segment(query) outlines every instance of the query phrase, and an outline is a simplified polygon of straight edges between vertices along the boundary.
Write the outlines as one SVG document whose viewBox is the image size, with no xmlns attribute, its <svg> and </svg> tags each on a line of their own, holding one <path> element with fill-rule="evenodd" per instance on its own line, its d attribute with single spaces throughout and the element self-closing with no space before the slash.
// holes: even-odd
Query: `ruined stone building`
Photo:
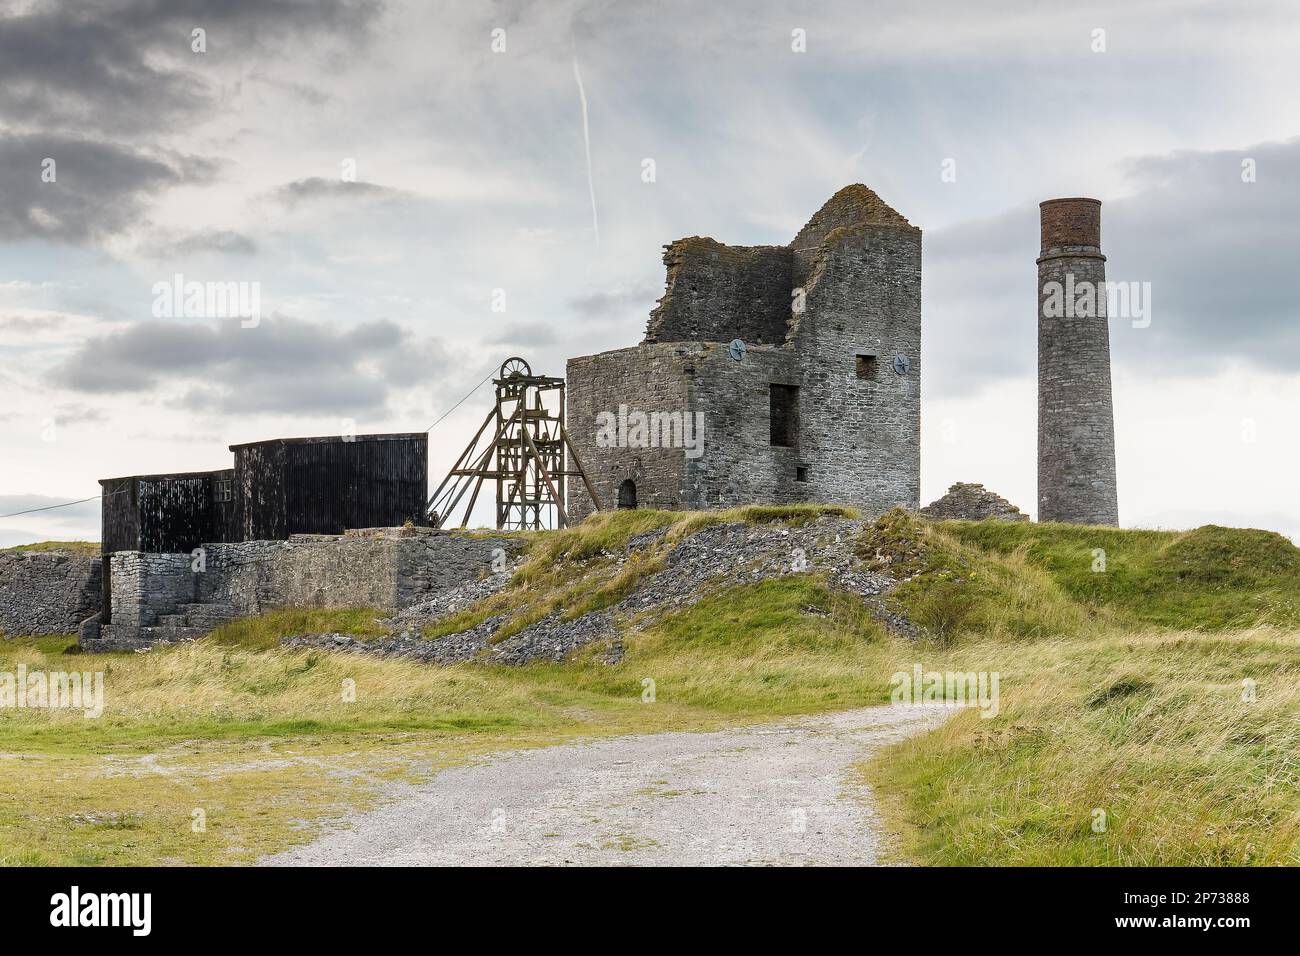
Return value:
<svg viewBox="0 0 1300 956">
<path fill-rule="evenodd" d="M 695 236 L 665 246 L 666 287 L 639 346 L 569 359 L 567 370 L 567 429 L 604 506 L 709 509 L 758 502 L 827 502 L 849 504 L 875 514 L 896 505 L 917 509 L 919 492 L 921 293 L 921 231 L 862 184 L 837 191 L 787 246 L 739 247 Z M 568 511 L 575 521 L 593 510 L 584 488 L 570 487 Z"/>
<path fill-rule="evenodd" d="M 1029 516 L 1021 512 L 1019 508 L 1001 496 L 984 487 L 981 483 L 958 482 L 951 485 L 946 494 L 920 509 L 920 515 L 938 520 L 958 519 L 979 521 L 990 520 L 1017 522 L 1029 520 Z"/>
<path fill-rule="evenodd" d="M 1116 466 L 1105 266 L 1106 258 L 1100 250 L 1100 200 L 1067 197 L 1040 203 L 1041 247 L 1037 261 L 1039 289 L 1038 351 L 1038 520 L 1118 526 Z"/>
</svg>

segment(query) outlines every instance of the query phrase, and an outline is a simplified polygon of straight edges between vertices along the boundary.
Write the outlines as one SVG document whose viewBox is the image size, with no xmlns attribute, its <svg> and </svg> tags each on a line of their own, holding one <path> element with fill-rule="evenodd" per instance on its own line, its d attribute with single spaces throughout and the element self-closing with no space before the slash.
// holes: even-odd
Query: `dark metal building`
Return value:
<svg viewBox="0 0 1300 956">
<path fill-rule="evenodd" d="M 204 543 L 281 540 L 298 533 L 339 534 L 351 528 L 400 526 L 408 520 L 423 522 L 428 488 L 428 433 L 420 433 L 277 439 L 231 446 L 236 467 L 214 471 L 120 477 L 101 480 L 102 511 L 101 550 L 104 564 L 101 623 L 108 623 L 111 605 L 109 556 L 114 552 L 189 553 Z"/>
<path fill-rule="evenodd" d="M 234 483 L 236 536 L 227 540 L 275 540 L 302 533 L 338 534 L 350 528 L 399 526 L 408 520 L 423 522 L 428 485 L 428 436 L 425 432 L 316 438 L 276 439 L 230 446 L 235 456 Z"/>
<path fill-rule="evenodd" d="M 428 450 L 427 433 L 409 433 L 267 440 L 231 446 L 235 461 L 234 469 L 102 479 L 102 553 L 129 550 L 159 553 L 189 552 L 202 543 L 284 539 L 298 533 L 340 534 L 348 528 L 389 527 L 423 520 L 428 486 Z"/>
<path fill-rule="evenodd" d="M 100 480 L 102 491 L 102 553 L 107 554 L 117 551 L 131 550 L 160 553 L 187 553 L 205 542 L 230 540 L 235 528 L 235 512 L 232 489 L 233 469 L 215 471 L 133 476 Z"/>
<path fill-rule="evenodd" d="M 138 551 L 158 553 L 189 553 L 205 542 L 236 540 L 236 512 L 233 491 L 233 468 L 214 471 L 120 477 L 101 480 L 101 530 L 102 582 L 101 621 L 108 623 L 111 604 L 111 578 L 108 556 L 117 551 Z"/>
</svg>

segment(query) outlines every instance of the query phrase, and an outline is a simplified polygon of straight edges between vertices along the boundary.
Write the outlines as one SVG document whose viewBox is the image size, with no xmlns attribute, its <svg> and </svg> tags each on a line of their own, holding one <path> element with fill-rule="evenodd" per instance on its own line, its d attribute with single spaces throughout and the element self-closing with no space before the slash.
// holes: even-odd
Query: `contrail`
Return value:
<svg viewBox="0 0 1300 956">
<path fill-rule="evenodd" d="M 592 208 L 593 226 L 596 244 L 599 245 L 599 229 L 591 159 L 590 140 L 588 122 L 588 107 L 578 62 L 574 57 L 573 64 L 573 69 L 578 88 L 582 110 L 583 129 L 589 187 Z"/>
</svg>

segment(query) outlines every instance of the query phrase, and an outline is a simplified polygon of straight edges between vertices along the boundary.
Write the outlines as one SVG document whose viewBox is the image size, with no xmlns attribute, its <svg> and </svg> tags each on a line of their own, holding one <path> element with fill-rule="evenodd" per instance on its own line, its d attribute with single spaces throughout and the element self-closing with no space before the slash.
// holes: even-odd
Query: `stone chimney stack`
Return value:
<svg viewBox="0 0 1300 956">
<path fill-rule="evenodd" d="M 1041 202 L 1041 252 L 1037 260 L 1039 288 L 1038 356 L 1038 520 L 1105 525 L 1118 525 L 1116 471 L 1108 321 L 1106 309 L 1105 258 L 1100 249 L 1100 200 L 1084 198 L 1064 198 Z"/>
</svg>

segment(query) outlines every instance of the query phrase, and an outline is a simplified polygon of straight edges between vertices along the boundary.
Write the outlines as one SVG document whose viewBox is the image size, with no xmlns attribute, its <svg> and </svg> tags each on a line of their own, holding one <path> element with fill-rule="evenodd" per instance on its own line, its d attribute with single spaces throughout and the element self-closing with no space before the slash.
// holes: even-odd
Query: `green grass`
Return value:
<svg viewBox="0 0 1300 956">
<path fill-rule="evenodd" d="M 14 546 L 0 550 L 5 551 L 68 551 L 76 554 L 98 556 L 101 552 L 101 547 L 99 542 L 73 541 L 44 541 L 35 543 Z"/>
<path fill-rule="evenodd" d="M 968 710 L 934 731 L 889 749 L 864 770 L 886 799 L 887 815 L 905 835 L 906 854 L 922 862 L 941 865 L 1300 865 L 1300 634 L 1262 629 L 1230 634 L 1201 632 L 1124 634 L 1034 646 L 1008 682 L 1004 671 L 1001 713 L 989 721 Z M 1243 680 L 1257 681 L 1257 700 L 1243 700 Z"/>
<path fill-rule="evenodd" d="M 219 626 L 208 636 L 207 641 L 217 645 L 264 650 L 277 647 L 284 638 L 308 634 L 339 633 L 364 638 L 379 636 L 387 632 L 379 622 L 386 614 L 378 609 L 356 608 L 294 608 L 271 611 L 257 617 L 236 620 Z"/>
<path fill-rule="evenodd" d="M 4 638 L 16 645 L 34 648 L 46 656 L 61 655 L 66 653 L 72 655 L 80 652 L 77 635 L 73 634 L 41 635 L 30 637 Z M 66 662 L 66 669 L 76 669 L 79 662 L 72 660 Z"/>
<path fill-rule="evenodd" d="M 1293 605 L 1300 586 L 1300 552 L 1278 534 L 1211 526 L 1184 533 L 989 522 L 942 522 L 930 526 L 893 512 L 865 531 L 859 551 L 903 579 L 888 600 L 920 626 L 933 647 L 959 648 L 1002 676 L 1003 707 L 993 720 L 963 712 L 937 730 L 890 749 L 865 771 L 883 793 L 914 859 L 944 865 L 1235 865 L 1300 863 L 1300 640 Z M 1255 681 L 1257 700 L 1243 701 L 1244 681 Z M 1102 832 L 1093 831 L 1096 812 L 1105 814 Z M 1093 549 L 1106 552 L 1102 568 Z"/>
<path fill-rule="evenodd" d="M 1207 526 L 1186 532 L 1148 531 L 1050 524 L 979 522 L 942 522 L 937 527 L 955 540 L 998 556 L 1022 555 L 1029 566 L 1045 571 L 1066 594 L 1087 609 L 1108 608 L 1130 622 L 1174 628 L 1218 630 L 1267 624 L 1300 626 L 1300 550 L 1276 532 Z M 1100 565 L 1096 551 L 1104 551 L 1104 570 L 1093 570 Z"/>
<path fill-rule="evenodd" d="M 873 664 L 893 655 L 883 629 L 859 602 L 829 589 L 811 574 L 793 576 L 727 588 L 656 622 L 627 644 L 624 659 L 615 666 L 594 662 L 594 648 L 571 664 L 499 669 L 498 678 L 549 687 L 559 694 L 581 693 L 603 698 L 640 699 L 646 679 L 654 681 L 656 699 L 722 719 L 758 719 L 888 702 L 889 675 Z"/>
</svg>

